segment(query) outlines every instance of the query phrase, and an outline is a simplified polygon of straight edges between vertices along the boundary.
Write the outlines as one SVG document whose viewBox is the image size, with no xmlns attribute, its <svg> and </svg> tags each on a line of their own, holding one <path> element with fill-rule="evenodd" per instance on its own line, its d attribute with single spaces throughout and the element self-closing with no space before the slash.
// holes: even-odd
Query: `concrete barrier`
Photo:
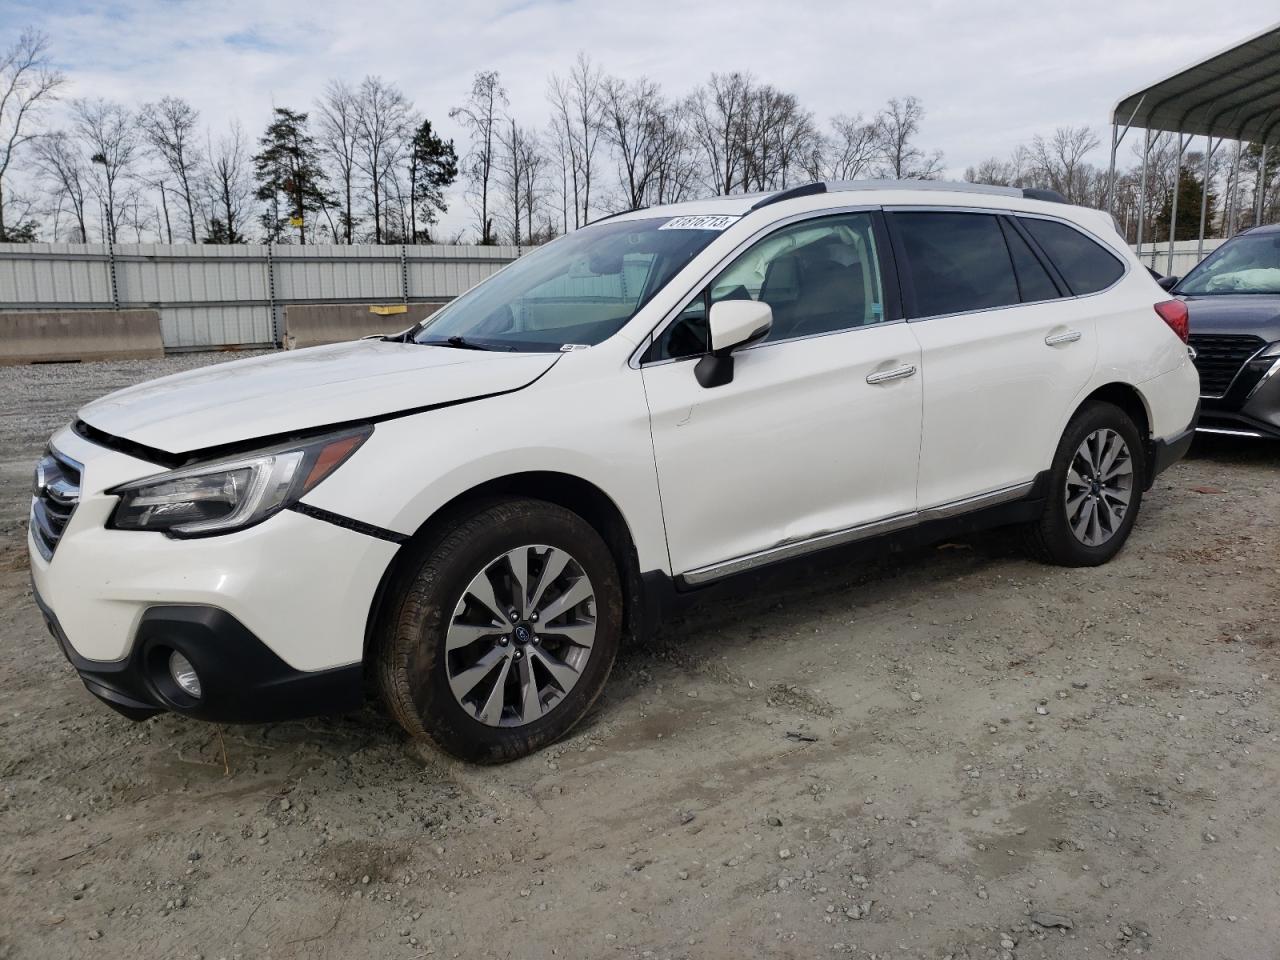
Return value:
<svg viewBox="0 0 1280 960">
<path fill-rule="evenodd" d="M 289 348 L 298 348 L 359 339 L 366 336 L 399 332 L 430 315 L 444 304 L 440 302 L 408 304 L 404 312 L 392 312 L 397 305 L 357 304 L 290 304 L 285 309 L 285 345 Z M 380 312 L 372 312 L 377 307 Z"/>
<path fill-rule="evenodd" d="M 164 357 L 164 350 L 159 314 L 156 310 L 65 310 L 43 312 L 0 312 L 0 365 Z"/>
</svg>

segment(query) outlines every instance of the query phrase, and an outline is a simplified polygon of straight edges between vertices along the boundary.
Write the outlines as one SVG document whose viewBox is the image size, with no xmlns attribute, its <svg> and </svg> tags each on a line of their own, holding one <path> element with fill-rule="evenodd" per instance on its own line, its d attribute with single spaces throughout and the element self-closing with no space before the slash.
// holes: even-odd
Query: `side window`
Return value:
<svg viewBox="0 0 1280 960">
<path fill-rule="evenodd" d="M 1058 298 L 1061 294 L 1055 282 L 1028 244 L 1011 224 L 1002 223 L 1006 240 L 1014 266 L 1022 303 L 1035 302 Z"/>
<path fill-rule="evenodd" d="M 1017 218 L 1045 252 L 1075 295 L 1089 294 L 1107 288 L 1124 274 L 1123 263 L 1099 244 L 1075 228 L 1060 222 L 1030 217 Z"/>
<path fill-rule="evenodd" d="M 910 270 L 918 316 L 927 317 L 1005 306 L 1021 302 L 1012 262 L 997 217 L 991 214 L 938 212 L 900 213 L 892 214 Z"/>
<path fill-rule="evenodd" d="M 785 227 L 762 239 L 734 260 L 682 311 L 645 356 L 646 361 L 692 356 L 707 352 L 709 307 L 722 300 L 749 299 L 768 303 L 773 310 L 773 325 L 767 340 L 781 340 L 840 331 L 884 321 L 885 308 L 872 215 L 857 213 L 808 220 Z"/>
</svg>

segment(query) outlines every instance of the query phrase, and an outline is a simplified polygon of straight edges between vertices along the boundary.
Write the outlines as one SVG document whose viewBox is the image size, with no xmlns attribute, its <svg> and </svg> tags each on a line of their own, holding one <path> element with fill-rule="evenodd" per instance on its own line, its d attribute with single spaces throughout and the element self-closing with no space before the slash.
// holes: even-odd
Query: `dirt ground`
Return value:
<svg viewBox="0 0 1280 960">
<path fill-rule="evenodd" d="M 997 533 L 870 565 L 824 560 L 742 588 L 735 599 L 706 603 L 621 659 L 601 703 L 568 741 L 503 768 L 468 768 L 407 740 L 376 708 L 334 719 L 221 729 L 168 716 L 133 725 L 92 699 L 48 636 L 30 599 L 24 539 L 30 468 L 49 433 L 84 400 L 126 383 L 220 357 L 0 370 L 0 958 L 621 958 L 822 957 L 1280 958 L 1280 444 L 1205 444 L 1156 483 L 1126 551 L 1104 569 L 1064 570 L 1032 564 Z"/>
</svg>

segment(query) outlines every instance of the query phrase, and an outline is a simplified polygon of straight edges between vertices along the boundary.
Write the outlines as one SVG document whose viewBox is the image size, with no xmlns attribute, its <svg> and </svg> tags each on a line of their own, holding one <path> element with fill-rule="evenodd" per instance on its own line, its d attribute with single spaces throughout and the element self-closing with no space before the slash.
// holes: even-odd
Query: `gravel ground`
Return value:
<svg viewBox="0 0 1280 960">
<path fill-rule="evenodd" d="M 998 533 L 866 565 L 832 560 L 744 584 L 731 599 L 704 605 L 623 657 L 601 703 L 572 738 L 532 758 L 499 768 L 466 768 L 406 739 L 376 708 L 333 720 L 221 728 L 164 716 L 135 726 L 92 700 L 48 637 L 30 600 L 23 538 L 30 466 L 49 433 L 82 402 L 115 386 L 222 358 L 200 355 L 153 362 L 0 369 L 0 957 L 191 958 L 657 957 L 1068 958 L 1141 955 L 1247 960 L 1280 957 L 1280 803 L 1280 687 L 1280 445 L 1204 445 L 1159 480 L 1124 554 L 1101 570 L 1061 570 L 1029 563 Z"/>
</svg>

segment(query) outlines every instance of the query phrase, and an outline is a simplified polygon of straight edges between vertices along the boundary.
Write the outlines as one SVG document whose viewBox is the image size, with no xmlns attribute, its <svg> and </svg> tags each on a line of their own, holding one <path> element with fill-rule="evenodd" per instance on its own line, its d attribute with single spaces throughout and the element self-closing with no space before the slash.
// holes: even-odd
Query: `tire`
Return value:
<svg viewBox="0 0 1280 960">
<path fill-rule="evenodd" d="M 600 695 L 617 654 L 623 622 L 622 593 L 616 563 L 601 536 L 577 514 L 549 502 L 514 498 L 479 507 L 416 548 L 391 586 L 386 611 L 377 630 L 376 675 L 386 707 L 411 736 L 427 737 L 458 758 L 479 763 L 506 762 L 529 754 L 561 738 L 582 718 Z M 516 570 L 523 564 L 525 609 L 512 611 L 520 594 Z"/>
<path fill-rule="evenodd" d="M 1116 405 L 1098 400 L 1079 410 L 1065 429 L 1050 469 L 1045 506 L 1041 517 L 1024 527 L 1024 539 L 1030 553 L 1045 562 L 1066 566 L 1096 566 L 1110 561 L 1122 548 L 1140 512 L 1147 468 L 1141 435 L 1131 418 Z M 1117 440 L 1124 446 L 1108 468 L 1106 464 Z M 1120 507 L 1122 498 L 1127 497 L 1127 503 Z M 1094 469 L 1097 462 L 1104 470 Z"/>
</svg>

